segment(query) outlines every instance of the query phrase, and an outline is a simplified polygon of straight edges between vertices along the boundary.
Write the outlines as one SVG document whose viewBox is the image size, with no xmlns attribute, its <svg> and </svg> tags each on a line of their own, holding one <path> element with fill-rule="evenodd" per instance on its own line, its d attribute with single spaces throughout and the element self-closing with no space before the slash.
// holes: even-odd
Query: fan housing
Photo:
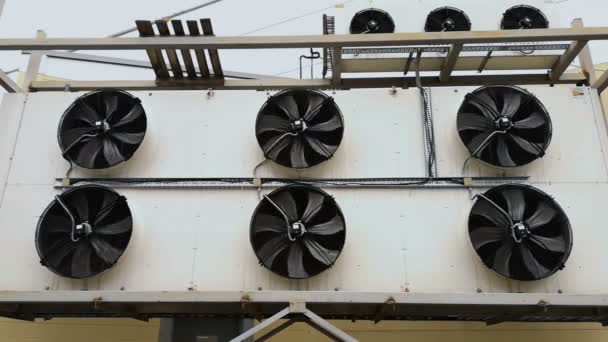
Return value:
<svg viewBox="0 0 608 342">
<path fill-rule="evenodd" d="M 125 198 L 110 188 L 96 185 L 85 185 L 68 190 L 57 196 L 44 211 L 38 222 L 35 241 L 38 254 L 41 260 L 41 264 L 60 276 L 77 279 L 90 277 L 98 274 L 110 268 L 117 262 L 128 246 L 132 232 L 133 221 L 131 212 Z"/>
<path fill-rule="evenodd" d="M 552 136 L 552 126 L 549 114 L 543 104 L 532 94 L 521 88 L 513 86 L 487 86 L 478 89 L 467 95 L 458 112 L 457 119 L 457 128 L 460 137 L 472 156 L 495 166 L 508 168 L 522 166 L 544 156 Z"/>
<path fill-rule="evenodd" d="M 293 279 L 302 279 L 314 276 L 330 268 L 337 260 L 344 246 L 346 233 L 345 219 L 340 208 L 333 198 L 325 192 L 317 188 L 306 185 L 290 185 L 278 189 L 266 196 L 256 208 L 251 221 L 250 230 L 250 242 L 259 261 L 264 267 L 281 276 Z"/>
<path fill-rule="evenodd" d="M 469 234 L 474 249 L 485 265 L 500 274 L 511 279 L 526 281 L 545 279 L 564 267 L 572 248 L 572 232 L 568 218 L 563 210 L 553 198 L 540 190 L 530 186 L 513 184 L 497 186 L 478 196 L 469 216 Z"/>
<path fill-rule="evenodd" d="M 128 160 L 132 157 L 143 141 L 147 126 L 147 121 L 144 109 L 139 99 L 123 91 L 117 90 L 102 90 L 85 94 L 76 100 L 66 111 L 61 118 L 58 129 L 58 141 L 64 158 L 69 161 L 83 168 L 92 169 L 102 169 L 111 167 Z"/>
<path fill-rule="evenodd" d="M 370 8 L 358 12 L 352 18 L 350 26 L 350 34 L 365 34 L 388 33 L 393 33 L 395 30 L 395 24 L 389 13 L 380 9 Z"/>
<path fill-rule="evenodd" d="M 465 12 L 457 8 L 445 6 L 445 7 L 438 8 L 428 13 L 425 26 L 425 32 L 464 31 L 471 31 L 471 21 Z"/>
<path fill-rule="evenodd" d="M 319 91 L 307 90 L 287 90 L 278 93 L 267 100 L 260 110 L 256 122 L 256 135 L 258 142 L 266 157 L 281 165 L 292 168 L 308 168 L 319 164 L 331 158 L 337 150 L 343 137 L 344 125 L 341 112 L 334 99 Z"/>
<path fill-rule="evenodd" d="M 506 30 L 531 29 L 544 29 L 549 28 L 549 22 L 547 18 L 541 10 L 532 6 L 526 5 L 519 5 L 509 8 L 504 14 L 501 23 L 501 29 Z"/>
</svg>

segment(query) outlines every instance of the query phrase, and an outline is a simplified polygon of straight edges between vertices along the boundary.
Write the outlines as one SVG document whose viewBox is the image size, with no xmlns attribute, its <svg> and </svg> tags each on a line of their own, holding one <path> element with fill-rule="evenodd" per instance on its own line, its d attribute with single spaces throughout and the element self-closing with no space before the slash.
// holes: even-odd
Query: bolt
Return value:
<svg viewBox="0 0 608 342">
<path fill-rule="evenodd" d="M 126 290 L 125 289 L 125 286 L 121 286 L 120 289 L 122 291 Z"/>
<path fill-rule="evenodd" d="M 258 291 L 262 291 L 264 289 L 262 287 L 258 287 L 257 289 Z"/>
<path fill-rule="evenodd" d="M 147 95 L 152 96 L 154 94 L 151 92 Z"/>
<path fill-rule="evenodd" d="M 45 289 L 46 290 L 50 290 L 50 286 L 46 286 Z"/>
<path fill-rule="evenodd" d="M 563 290 L 562 289 L 558 289 L 557 292 L 558 294 L 562 294 L 563 292 Z"/>
<path fill-rule="evenodd" d="M 477 288 L 476 291 L 477 293 L 481 293 L 484 291 L 480 288 Z"/>
<path fill-rule="evenodd" d="M 335 290 L 333 291 L 339 291 L 339 288 L 337 287 L 333 289 Z"/>
</svg>

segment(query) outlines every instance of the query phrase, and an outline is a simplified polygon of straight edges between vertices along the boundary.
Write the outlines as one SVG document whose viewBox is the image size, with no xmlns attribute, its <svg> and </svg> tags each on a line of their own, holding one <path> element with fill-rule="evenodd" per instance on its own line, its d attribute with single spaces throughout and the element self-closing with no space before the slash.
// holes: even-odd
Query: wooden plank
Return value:
<svg viewBox="0 0 608 342">
<path fill-rule="evenodd" d="M 580 64 L 583 71 L 587 74 L 589 79 L 589 83 L 592 84 L 597 80 L 597 76 L 595 71 L 595 67 L 592 59 L 590 49 L 587 44 L 580 52 L 578 57 L 579 57 Z M 583 20 L 580 18 L 572 20 L 571 27 L 576 28 L 584 28 Z"/>
<path fill-rule="evenodd" d="M 586 40 L 579 40 L 577 41 L 573 41 L 570 46 L 558 60 L 552 68 L 549 75 L 551 80 L 558 80 L 572 63 L 584 47 L 587 45 L 588 41 Z"/>
<path fill-rule="evenodd" d="M 185 64 L 188 77 L 193 79 L 197 78 L 197 74 L 194 65 L 192 57 L 190 53 L 190 49 L 181 49 L 181 54 Z M 184 29 L 181 20 L 172 20 L 172 25 L 176 36 L 185 36 Z"/>
<path fill-rule="evenodd" d="M 210 48 L 208 51 L 213 69 L 215 78 L 224 78 L 224 76 L 220 61 L 219 56 L 218 50 L 214 48 Z M 210 19 L 202 19 L 200 20 L 203 33 L 206 37 L 214 36 L 212 25 Z"/>
<path fill-rule="evenodd" d="M 458 59 L 459 55 L 462 50 L 463 46 L 462 44 L 454 44 L 450 46 L 449 52 L 444 61 L 441 69 L 440 78 L 440 82 L 447 82 L 450 77 L 454 67 Z"/>
<path fill-rule="evenodd" d="M 147 49 L 146 51 L 151 64 L 154 71 L 157 79 L 164 79 L 170 77 L 163 57 L 160 49 Z M 154 37 L 155 35 L 152 25 L 151 21 L 145 21 L 138 20 L 136 23 L 137 28 L 141 37 Z"/>
<path fill-rule="evenodd" d="M 341 84 L 342 72 L 342 49 L 341 47 L 337 47 L 333 49 L 333 54 L 332 77 L 332 83 L 334 86 L 338 86 Z"/>
<path fill-rule="evenodd" d="M 23 92 L 23 89 L 16 84 L 4 71 L 0 70 L 0 86 L 10 93 L 16 93 Z"/>
<path fill-rule="evenodd" d="M 530 55 L 528 56 L 494 56 L 486 62 L 485 70 L 549 70 L 561 56 L 557 55 Z M 342 73 L 348 73 L 387 72 L 403 72 L 406 68 L 408 58 L 350 58 L 346 59 L 342 59 Z M 453 68 L 454 71 L 477 71 L 486 56 L 467 56 L 458 58 Z M 445 61 L 445 57 L 422 57 L 420 61 L 420 71 L 440 71 Z"/>
<path fill-rule="evenodd" d="M 186 80 L 138 81 L 36 81 L 32 83 L 32 88 L 41 91 L 64 91 L 66 86 L 75 91 L 82 91 L 100 89 L 149 90 L 203 90 L 208 88 L 232 90 L 256 90 L 301 88 L 306 89 L 345 89 L 368 88 L 413 87 L 417 84 L 415 77 L 392 77 L 388 78 L 343 78 L 340 87 L 335 87 L 330 80 L 323 79 L 309 80 L 290 79 L 274 80 L 201 80 L 194 81 Z M 493 75 L 452 76 L 448 82 L 440 82 L 438 77 L 429 76 L 421 77 L 422 84 L 429 87 L 458 86 L 469 86 L 499 84 L 527 85 L 532 84 L 578 84 L 586 81 L 586 77 L 582 73 L 578 74 L 565 74 L 559 81 L 553 81 L 545 74 Z"/>
<path fill-rule="evenodd" d="M 209 66 L 208 65 L 204 49 L 194 49 L 198 64 L 201 75 L 201 77 L 206 79 L 210 78 Z M 188 20 L 187 24 L 190 35 L 194 37 L 200 36 L 200 30 L 199 32 L 198 22 L 193 20 Z"/>
<path fill-rule="evenodd" d="M 167 56 L 172 70 L 173 77 L 178 79 L 183 78 L 183 72 L 175 49 L 166 49 Z M 169 28 L 165 20 L 161 20 L 156 21 L 156 25 L 158 29 L 160 35 L 164 37 L 170 37 L 171 35 Z"/>
<path fill-rule="evenodd" d="M 608 89 L 608 70 L 603 72 L 599 78 L 592 84 L 592 88 L 596 88 L 599 93 L 602 93 L 607 87 Z"/>
<path fill-rule="evenodd" d="M 35 80 L 39 73 L 40 67 L 44 53 L 40 51 L 33 51 L 29 58 L 28 66 L 27 67 L 24 80 L 22 86 L 24 90 L 28 91 L 30 86 L 31 82 Z M 44 31 L 38 30 L 36 34 L 36 39 L 42 39 L 46 38 L 46 34 Z"/>
<path fill-rule="evenodd" d="M 229 37 L 184 37 L 179 39 L 164 37 L 159 37 L 152 39 L 130 38 L 63 38 L 47 39 L 40 41 L 33 39 L 0 39 L 0 50 L 67 50 L 71 49 L 92 50 L 135 50 L 151 48 L 172 49 L 188 48 L 243 49 L 291 48 L 352 47 L 399 46 L 450 44 L 467 44 L 490 43 L 567 41 L 576 40 L 584 41 L 593 40 L 608 40 L 608 27 L 590 27 L 581 29 L 568 28 L 560 29 L 514 30 L 446 32 L 399 33 L 385 34 L 361 35 L 334 35 Z"/>
</svg>

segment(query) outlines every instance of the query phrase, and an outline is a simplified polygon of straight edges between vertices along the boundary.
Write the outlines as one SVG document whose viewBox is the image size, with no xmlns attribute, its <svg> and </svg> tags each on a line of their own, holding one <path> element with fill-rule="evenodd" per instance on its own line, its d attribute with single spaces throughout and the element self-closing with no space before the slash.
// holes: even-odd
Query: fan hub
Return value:
<svg viewBox="0 0 608 342">
<path fill-rule="evenodd" d="M 511 119 L 505 116 L 503 116 L 495 121 L 496 128 L 504 131 L 508 130 L 513 127 L 513 123 Z"/>
<path fill-rule="evenodd" d="M 521 243 L 523 239 L 527 237 L 530 233 L 529 228 L 522 222 L 516 222 L 511 228 L 511 233 L 513 238 L 517 243 Z"/>
<path fill-rule="evenodd" d="M 452 30 L 454 29 L 456 24 L 454 20 L 450 18 L 448 18 L 442 23 L 443 29 L 447 31 Z"/>
<path fill-rule="evenodd" d="M 308 128 L 307 122 L 302 119 L 299 119 L 292 122 L 291 123 L 291 129 L 293 133 L 300 133 L 306 131 Z"/>
<path fill-rule="evenodd" d="M 78 238 L 87 236 L 91 234 L 93 230 L 91 224 L 87 222 L 84 222 L 75 226 L 75 234 Z"/>
<path fill-rule="evenodd" d="M 374 31 L 378 30 L 379 26 L 379 25 L 378 21 L 374 20 L 370 20 L 367 24 L 367 27 L 370 32 L 374 32 Z"/>
<path fill-rule="evenodd" d="M 297 221 L 297 222 L 292 223 L 289 230 L 289 236 L 294 239 L 303 236 L 306 231 L 306 227 L 305 226 L 301 221 Z"/>
<path fill-rule="evenodd" d="M 526 29 L 531 28 L 533 23 L 532 19 L 526 16 L 527 17 L 522 18 L 519 22 L 520 27 Z"/>
<path fill-rule="evenodd" d="M 101 131 L 103 132 L 107 132 L 111 128 L 108 122 L 104 120 L 103 121 L 99 121 L 95 122 L 95 127 Z"/>
</svg>

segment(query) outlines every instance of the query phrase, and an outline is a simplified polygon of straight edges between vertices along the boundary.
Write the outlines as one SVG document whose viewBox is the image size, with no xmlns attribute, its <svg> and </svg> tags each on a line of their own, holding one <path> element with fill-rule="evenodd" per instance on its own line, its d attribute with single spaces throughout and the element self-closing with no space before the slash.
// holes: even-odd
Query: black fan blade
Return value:
<svg viewBox="0 0 608 342">
<path fill-rule="evenodd" d="M 329 120 L 324 122 L 312 125 L 309 128 L 310 131 L 315 132 L 329 132 L 335 130 L 339 128 L 342 128 L 342 119 L 338 116 L 332 116 Z"/>
<path fill-rule="evenodd" d="M 470 104 L 477 108 L 483 116 L 493 121 L 499 117 L 499 113 L 496 101 L 492 95 L 486 90 L 474 94 L 472 93 L 467 95 L 466 97 L 470 102 Z"/>
<path fill-rule="evenodd" d="M 296 202 L 292 195 L 289 191 L 283 191 L 276 194 L 273 199 L 276 204 L 280 207 L 290 220 L 290 223 L 297 221 L 298 217 L 297 206 Z"/>
<path fill-rule="evenodd" d="M 325 198 L 323 194 L 317 192 L 310 191 L 308 194 L 308 198 L 306 207 L 304 213 L 302 214 L 301 221 L 305 224 L 311 221 L 320 211 L 323 207 L 324 200 Z"/>
<path fill-rule="evenodd" d="M 277 132 L 284 133 L 289 132 L 291 127 L 289 121 L 279 117 L 272 115 L 263 115 L 260 119 L 258 126 L 258 134 L 269 132 Z"/>
<path fill-rule="evenodd" d="M 276 233 L 286 233 L 288 224 L 281 215 L 281 217 L 267 214 L 257 214 L 255 222 L 254 231 L 256 234 L 259 233 L 271 232 Z"/>
<path fill-rule="evenodd" d="M 73 143 L 84 135 L 91 135 L 97 130 L 93 127 L 77 127 L 65 131 L 61 133 L 61 135 L 65 140 L 67 144 L 71 144 Z M 85 138 L 80 142 L 86 142 Z"/>
<path fill-rule="evenodd" d="M 340 217 L 337 215 L 330 220 L 326 222 L 315 225 L 307 228 L 307 233 L 310 234 L 326 236 L 333 235 L 344 231 L 344 226 L 342 221 Z"/>
<path fill-rule="evenodd" d="M 86 102 L 82 100 L 78 100 L 77 102 L 80 106 L 82 109 L 82 111 L 79 116 L 79 120 L 82 120 L 86 122 L 91 126 L 95 126 L 95 123 L 102 120 L 104 118 L 101 118 L 98 114 L 95 109 L 94 109 Z"/>
<path fill-rule="evenodd" d="M 113 142 L 106 138 L 101 141 L 103 141 L 103 154 L 106 161 L 109 165 L 115 165 L 125 160 L 125 158 L 121 152 L 118 148 Z"/>
<path fill-rule="evenodd" d="M 367 30 L 367 26 L 370 19 L 363 13 L 359 14 L 358 14 L 354 17 L 353 22 L 356 26 L 363 29 L 363 31 Z"/>
<path fill-rule="evenodd" d="M 143 108 L 141 105 L 135 105 L 125 116 L 116 123 L 112 125 L 111 124 L 112 128 L 119 128 L 129 124 L 135 121 L 141 117 L 144 113 Z"/>
<path fill-rule="evenodd" d="M 543 249 L 556 253 L 564 253 L 566 250 L 566 242 L 562 236 L 550 237 L 546 237 L 538 235 L 531 235 L 528 241 Z"/>
<path fill-rule="evenodd" d="M 492 268 L 502 275 L 509 276 L 511 275 L 510 270 L 510 263 L 513 252 L 514 243 L 513 239 L 505 239 L 503 243 L 497 250 L 495 254 Z"/>
<path fill-rule="evenodd" d="M 537 156 L 541 154 L 543 150 L 539 147 L 535 146 L 534 143 L 530 142 L 523 138 L 510 131 L 507 136 L 509 136 L 511 141 L 517 146 L 524 151 L 532 155 Z"/>
<path fill-rule="evenodd" d="M 503 213 L 501 212 L 495 207 L 484 199 L 480 198 L 475 204 L 471 212 L 471 215 L 478 216 L 484 218 L 493 224 L 497 227 L 510 228 L 510 223 Z"/>
<path fill-rule="evenodd" d="M 324 247 L 316 241 L 308 237 L 304 237 L 303 241 L 309 253 L 318 261 L 328 266 L 332 264 L 337 258 L 339 253 L 338 251 L 328 249 Z"/>
<path fill-rule="evenodd" d="M 44 264 L 53 266 L 54 267 L 60 267 L 63 261 L 69 254 L 73 252 L 77 245 L 70 240 L 65 238 L 58 240 L 49 248 L 48 254 L 44 256 Z"/>
<path fill-rule="evenodd" d="M 54 215 L 45 217 L 45 227 L 44 231 L 47 233 L 70 233 L 72 229 L 72 224 L 70 219 L 66 216 L 61 216 Z"/>
<path fill-rule="evenodd" d="M 104 93 L 105 115 L 105 119 L 107 120 L 111 119 L 111 118 L 117 110 L 118 106 L 118 97 L 112 94 L 108 93 Z"/>
<path fill-rule="evenodd" d="M 304 145 L 302 137 L 296 137 L 293 139 L 293 143 L 291 147 L 290 156 L 291 166 L 294 168 L 305 168 L 310 165 L 307 163 L 304 151 Z"/>
<path fill-rule="evenodd" d="M 461 113 L 457 118 L 457 124 L 458 128 L 462 131 L 466 130 L 485 131 L 493 131 L 495 127 L 493 121 L 484 116 L 479 115 L 474 113 Z"/>
<path fill-rule="evenodd" d="M 71 272 L 72 277 L 80 278 L 87 277 L 93 274 L 91 267 L 91 249 L 89 245 L 85 242 L 80 241 L 72 257 Z"/>
<path fill-rule="evenodd" d="M 109 243 L 99 236 L 93 234 L 89 236 L 89 241 L 95 252 L 97 256 L 101 258 L 107 265 L 112 265 L 116 263 L 121 254 L 121 251 L 113 246 Z"/>
<path fill-rule="evenodd" d="M 501 116 L 512 118 L 514 114 L 518 111 L 522 102 L 522 96 L 520 92 L 511 90 L 504 93 L 503 105 L 501 113 Z"/>
<path fill-rule="evenodd" d="M 505 202 L 507 206 L 507 211 L 514 222 L 522 221 L 526 204 L 525 201 L 523 192 L 519 189 L 513 188 L 508 188 L 502 192 Z"/>
<path fill-rule="evenodd" d="M 514 128 L 519 129 L 533 129 L 538 128 L 546 124 L 547 122 L 544 116 L 539 112 L 533 112 L 527 117 L 519 121 L 513 123 Z"/>
<path fill-rule="evenodd" d="M 522 243 L 523 244 L 519 244 L 519 248 L 521 255 L 523 263 L 526 268 L 529 272 L 536 279 L 544 278 L 550 271 L 537 260 L 530 249 L 526 245 Z"/>
<path fill-rule="evenodd" d="M 277 136 L 276 138 L 268 141 L 263 149 L 266 155 L 269 159 L 276 160 L 281 153 L 289 146 L 293 137 L 285 137 Z M 275 143 L 278 139 L 282 139 L 279 142 Z"/>
<path fill-rule="evenodd" d="M 491 139 L 490 135 L 494 132 L 486 131 L 478 134 L 471 139 L 466 145 L 470 152 L 474 152 L 477 151 L 476 155 L 479 156 L 487 147 L 492 140 L 497 135 L 494 135 Z M 478 151 L 477 150 L 480 148 L 482 148 Z"/>
<path fill-rule="evenodd" d="M 114 210 L 117 205 L 125 201 L 124 197 L 118 197 L 114 196 L 111 201 L 107 201 L 104 197 L 104 200 L 98 211 L 96 212 L 94 216 L 91 214 L 93 221 L 93 226 L 102 226 L 106 218 L 110 217 Z"/>
<path fill-rule="evenodd" d="M 335 151 L 336 147 L 337 146 L 333 146 L 327 145 L 322 142 L 318 139 L 311 136 L 305 135 L 305 139 L 309 146 L 318 154 L 326 158 L 331 157 L 332 153 L 332 151 Z"/>
<path fill-rule="evenodd" d="M 89 168 L 94 168 L 98 157 L 102 149 L 102 145 L 99 138 L 95 137 L 85 142 L 78 153 L 77 158 L 76 158 L 80 165 Z"/>
<path fill-rule="evenodd" d="M 322 109 L 326 102 L 330 100 L 331 98 L 326 99 L 322 97 L 315 94 L 308 95 L 308 107 L 303 117 L 305 121 L 310 121 L 314 119 Z"/>
<path fill-rule="evenodd" d="M 116 235 L 125 233 L 131 231 L 132 227 L 132 218 L 129 216 L 119 221 L 109 224 L 94 227 L 94 233 L 104 235 Z"/>
<path fill-rule="evenodd" d="M 301 245 L 298 243 L 292 243 L 290 246 L 288 255 L 287 262 L 288 273 L 290 277 L 295 278 L 304 278 L 308 277 L 308 273 L 306 271 L 304 267 L 303 260 L 303 253 Z"/>
<path fill-rule="evenodd" d="M 89 210 L 89 202 L 87 198 L 83 192 L 79 192 L 75 191 L 71 195 L 69 203 L 71 204 L 76 212 L 71 214 L 78 216 L 74 219 L 76 219 L 76 224 L 89 221 L 90 217 Z"/>
<path fill-rule="evenodd" d="M 488 244 L 502 241 L 507 235 L 507 229 L 500 227 L 480 227 L 473 230 L 470 234 L 471 240 L 474 246 L 475 250 L 477 250 L 482 247 Z"/>
<path fill-rule="evenodd" d="M 535 212 L 527 219 L 525 221 L 528 226 L 531 230 L 542 227 L 550 222 L 556 217 L 557 213 L 553 207 L 546 202 L 540 202 Z"/>
<path fill-rule="evenodd" d="M 509 151 L 508 146 L 503 135 L 501 135 L 496 138 L 496 150 L 498 161 L 501 166 L 508 167 L 512 167 L 517 166 L 513 160 Z"/>
<path fill-rule="evenodd" d="M 127 144 L 134 145 L 141 143 L 144 137 L 144 133 L 129 133 L 113 131 L 110 134 L 111 137 L 119 141 Z"/>
<path fill-rule="evenodd" d="M 301 118 L 300 117 L 298 106 L 292 94 L 286 94 L 284 95 L 275 97 L 274 100 L 276 104 L 285 114 L 292 122 Z"/>
<path fill-rule="evenodd" d="M 285 237 L 286 236 L 277 236 L 267 241 L 259 250 L 258 255 L 262 263 L 270 267 L 273 263 L 276 257 L 282 252 L 290 245 Z"/>
</svg>

